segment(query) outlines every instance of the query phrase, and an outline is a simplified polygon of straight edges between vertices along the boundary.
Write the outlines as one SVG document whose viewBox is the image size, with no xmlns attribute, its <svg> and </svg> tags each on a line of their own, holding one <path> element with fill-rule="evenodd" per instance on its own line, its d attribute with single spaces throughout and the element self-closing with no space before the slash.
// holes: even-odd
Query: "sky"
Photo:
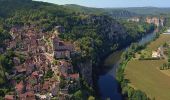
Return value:
<svg viewBox="0 0 170 100">
<path fill-rule="evenodd" d="M 76 4 L 89 7 L 104 8 L 110 8 L 125 7 L 151 7 L 149 6 L 156 7 L 170 7 L 170 0 L 35 0 L 37 1 L 41 1 L 53 3 L 61 5 L 66 4 Z"/>
</svg>

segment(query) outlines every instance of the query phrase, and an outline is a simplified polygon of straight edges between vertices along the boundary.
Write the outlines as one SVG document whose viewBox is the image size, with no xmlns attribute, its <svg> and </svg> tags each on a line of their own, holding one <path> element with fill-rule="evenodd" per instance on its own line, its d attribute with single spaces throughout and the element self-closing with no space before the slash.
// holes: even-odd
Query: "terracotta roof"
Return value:
<svg viewBox="0 0 170 100">
<path fill-rule="evenodd" d="M 79 74 L 70 74 L 69 76 L 73 79 L 79 79 Z"/>
<path fill-rule="evenodd" d="M 5 95 L 5 100 L 14 100 L 14 95 Z"/>
<path fill-rule="evenodd" d="M 24 94 L 19 94 L 19 98 L 22 100 L 26 99 L 26 95 Z"/>
<path fill-rule="evenodd" d="M 36 71 L 31 74 L 34 76 L 38 76 L 38 74 L 39 76 L 38 71 Z"/>
<path fill-rule="evenodd" d="M 15 87 L 18 92 L 22 92 L 23 88 L 24 88 L 23 81 L 21 81 L 18 85 L 17 83 Z"/>
<path fill-rule="evenodd" d="M 24 94 L 28 97 L 34 97 L 35 96 L 33 91 L 31 92 L 27 92 Z"/>
<path fill-rule="evenodd" d="M 29 91 L 31 92 L 27 92 L 23 94 L 20 94 L 19 97 L 21 100 L 35 100 L 35 96 L 33 91 Z"/>
</svg>

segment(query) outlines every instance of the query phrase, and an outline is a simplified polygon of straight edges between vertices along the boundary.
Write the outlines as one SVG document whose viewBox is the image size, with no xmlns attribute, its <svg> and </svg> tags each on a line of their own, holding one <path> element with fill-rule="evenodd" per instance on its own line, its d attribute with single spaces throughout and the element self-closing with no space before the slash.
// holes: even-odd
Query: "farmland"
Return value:
<svg viewBox="0 0 170 100">
<path fill-rule="evenodd" d="M 139 89 L 146 93 L 150 98 L 154 98 L 157 100 L 169 100 L 170 96 L 170 71 L 168 70 L 160 70 L 159 68 L 162 64 L 166 62 L 164 59 L 158 60 L 145 60 L 131 59 L 128 63 L 125 69 L 125 78 L 129 80 L 129 85 L 136 89 Z M 161 45 L 166 42 L 169 42 L 170 40 L 170 35 L 161 34 L 159 38 L 156 40 L 152 42 L 146 47 L 145 51 L 151 52 L 151 51 L 155 50 Z"/>
</svg>

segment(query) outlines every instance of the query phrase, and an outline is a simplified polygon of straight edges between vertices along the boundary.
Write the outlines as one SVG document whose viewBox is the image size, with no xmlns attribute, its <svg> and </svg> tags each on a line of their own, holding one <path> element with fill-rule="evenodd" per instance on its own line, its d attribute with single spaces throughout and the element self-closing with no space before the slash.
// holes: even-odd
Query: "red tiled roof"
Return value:
<svg viewBox="0 0 170 100">
<path fill-rule="evenodd" d="M 14 100 L 14 95 L 5 95 L 5 100 Z"/>
<path fill-rule="evenodd" d="M 24 94 L 19 94 L 19 98 L 22 100 L 26 99 L 26 95 Z"/>
<path fill-rule="evenodd" d="M 33 91 L 31 92 L 27 92 L 24 94 L 28 97 L 32 97 L 35 96 Z"/>
<path fill-rule="evenodd" d="M 39 76 L 38 71 L 36 71 L 31 74 L 34 76 L 38 76 L 38 74 Z"/>
<path fill-rule="evenodd" d="M 79 78 L 79 74 L 70 74 L 69 76 L 74 79 L 78 79 Z"/>
<path fill-rule="evenodd" d="M 19 97 L 21 100 L 35 100 L 35 97 L 34 92 L 27 92 L 23 94 L 20 94 Z"/>
<path fill-rule="evenodd" d="M 23 81 L 21 81 L 18 85 L 17 83 L 15 87 L 18 92 L 22 92 L 23 88 L 24 88 Z"/>
</svg>

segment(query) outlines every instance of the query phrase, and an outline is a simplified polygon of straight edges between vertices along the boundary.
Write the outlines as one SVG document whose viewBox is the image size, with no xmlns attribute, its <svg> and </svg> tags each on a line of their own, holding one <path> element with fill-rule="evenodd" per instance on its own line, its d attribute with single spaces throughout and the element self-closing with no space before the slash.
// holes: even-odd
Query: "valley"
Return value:
<svg viewBox="0 0 170 100">
<path fill-rule="evenodd" d="M 100 77 L 98 82 L 99 88 L 102 94 L 101 94 L 105 99 L 108 98 L 114 99 L 115 97 L 117 100 L 121 100 L 122 99 L 119 92 L 119 88 L 120 88 L 117 81 L 116 80 L 116 76 L 118 68 L 119 70 L 121 59 L 121 55 L 124 54 L 122 53 L 127 51 L 130 46 L 127 46 L 127 47 L 115 52 L 112 54 L 107 57 L 109 58 L 106 58 L 103 67 L 104 65 L 105 69 L 109 68 L 109 71 L 102 71 L 106 73 L 103 74 L 103 72 Z M 138 40 L 140 41 L 136 42 L 141 45 L 143 45 L 147 43 L 152 41 L 155 37 L 156 35 L 155 31 L 151 33 L 149 33 L 145 36 Z M 103 88 L 103 87 L 107 87 L 108 88 Z M 113 94 L 114 92 L 114 96 Z"/>
<path fill-rule="evenodd" d="M 170 8 L 154 7 L 130 7 L 126 6 L 122 8 L 111 7 L 101 8 L 88 6 L 92 3 L 87 0 L 86 6 L 79 5 L 73 1 L 73 4 L 67 3 L 65 5 L 57 4 L 58 0 L 53 2 L 46 0 L 0 0 L 0 100 L 153 100 L 169 100 L 169 95 L 170 59 L 170 36 L 167 30 L 170 26 Z M 101 1 L 96 1 L 100 3 L 109 3 Z M 93 2 L 94 6 L 99 3 Z M 71 2 L 69 1 L 61 1 L 64 2 Z M 85 1 L 78 1 L 81 3 Z M 112 3 L 116 1 L 111 1 Z"/>
</svg>

